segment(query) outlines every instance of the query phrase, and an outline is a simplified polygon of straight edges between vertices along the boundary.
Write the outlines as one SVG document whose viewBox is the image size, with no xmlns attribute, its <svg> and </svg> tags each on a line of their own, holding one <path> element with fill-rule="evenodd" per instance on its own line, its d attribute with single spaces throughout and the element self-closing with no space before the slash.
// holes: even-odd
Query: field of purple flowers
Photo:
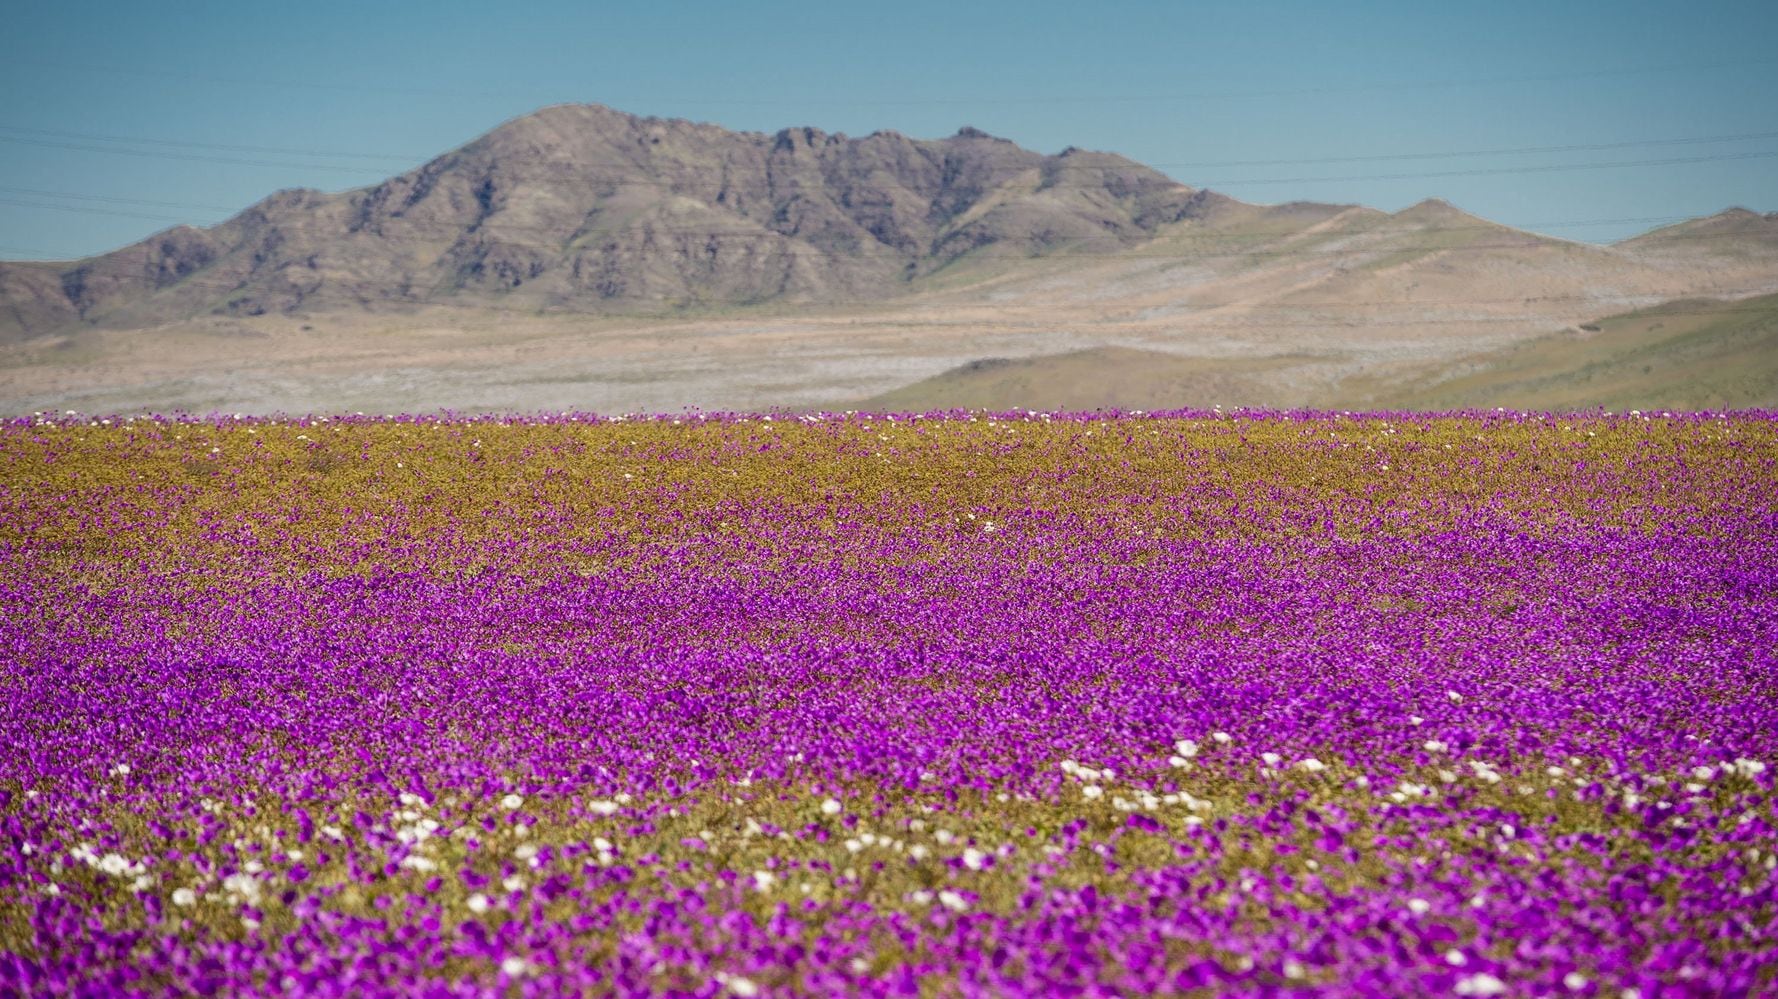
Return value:
<svg viewBox="0 0 1778 999">
<path fill-rule="evenodd" d="M 1747 996 L 1778 992 L 1778 416 L 1558 416 L 1110 415 L 1106 416 L 235 420 L 36 418 L 0 427 L 0 993 L 36 995 L 979 994 Z"/>
</svg>

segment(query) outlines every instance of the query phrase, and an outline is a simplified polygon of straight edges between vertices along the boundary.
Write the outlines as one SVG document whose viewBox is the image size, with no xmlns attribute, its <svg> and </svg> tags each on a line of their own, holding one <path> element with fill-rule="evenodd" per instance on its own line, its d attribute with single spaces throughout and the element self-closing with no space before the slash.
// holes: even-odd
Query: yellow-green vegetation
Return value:
<svg viewBox="0 0 1778 999">
<path fill-rule="evenodd" d="M 1617 408 L 1723 409 L 1778 406 L 1778 294 L 1734 301 L 1684 300 L 1614 316 L 1484 356 L 1462 365 L 1455 376 L 1403 390 L 1378 389 L 1388 404 L 1407 407 L 1534 406 L 1553 409 Z"/>
</svg>

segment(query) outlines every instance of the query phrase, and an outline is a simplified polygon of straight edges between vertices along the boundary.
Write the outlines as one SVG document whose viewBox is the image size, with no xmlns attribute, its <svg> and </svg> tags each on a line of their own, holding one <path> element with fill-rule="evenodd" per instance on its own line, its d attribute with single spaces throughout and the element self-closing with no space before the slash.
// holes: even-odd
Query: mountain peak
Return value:
<svg viewBox="0 0 1778 999">
<path fill-rule="evenodd" d="M 999 142 L 1008 142 L 1009 140 L 1002 139 L 973 126 L 966 125 L 959 128 L 952 138 L 961 139 L 989 140 Z"/>
<path fill-rule="evenodd" d="M 1439 198 L 1426 198 L 1396 213 L 1395 217 L 1412 219 L 1425 218 L 1430 219 L 1460 217 L 1472 217 L 1446 200 Z"/>
</svg>

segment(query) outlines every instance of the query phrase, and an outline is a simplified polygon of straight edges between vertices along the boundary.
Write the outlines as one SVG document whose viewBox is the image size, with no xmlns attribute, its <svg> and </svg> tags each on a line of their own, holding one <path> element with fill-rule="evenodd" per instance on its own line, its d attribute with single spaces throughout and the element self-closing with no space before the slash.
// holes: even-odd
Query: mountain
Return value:
<svg viewBox="0 0 1778 999">
<path fill-rule="evenodd" d="M 42 409 L 252 411 L 596 409 L 606 411 L 847 407 L 983 358 L 1012 359 L 984 398 L 1009 398 L 1015 384 L 1102 378 L 1033 405 L 1332 405 L 1349 409 L 1455 379 L 1482 355 L 1514 350 L 1596 319 L 1683 299 L 1734 299 L 1778 292 L 1778 217 L 1737 209 L 1600 246 L 1505 227 L 1433 198 L 1397 211 L 1321 203 L 1250 204 L 1184 184 L 1118 155 L 1072 149 L 1046 156 L 971 128 L 931 141 L 882 131 L 857 139 L 804 126 L 767 135 L 578 105 L 548 108 L 512 121 L 415 169 L 362 190 L 278 192 L 213 228 L 177 227 L 111 253 L 68 263 L 0 263 L 0 413 Z M 1061 353 L 1060 374 L 1019 367 Z"/>
<path fill-rule="evenodd" d="M 1208 214 L 1226 199 L 1189 188 L 1121 156 L 1071 149 L 1047 157 L 968 127 L 942 140 L 914 140 L 890 131 L 855 139 L 806 127 L 770 134 L 729 132 L 717 126 L 631 116 L 596 105 L 553 106 L 505 124 L 461 148 L 373 187 L 339 194 L 282 191 L 212 229 L 176 228 L 121 250 L 58 268 L 37 264 L 0 265 L 0 339 L 39 335 L 77 322 L 129 327 L 212 312 L 239 316 L 441 303 L 607 311 L 638 305 L 881 299 L 985 246 L 1017 256 L 1058 248 L 1100 253 L 1141 242 L 1165 225 Z"/>
</svg>

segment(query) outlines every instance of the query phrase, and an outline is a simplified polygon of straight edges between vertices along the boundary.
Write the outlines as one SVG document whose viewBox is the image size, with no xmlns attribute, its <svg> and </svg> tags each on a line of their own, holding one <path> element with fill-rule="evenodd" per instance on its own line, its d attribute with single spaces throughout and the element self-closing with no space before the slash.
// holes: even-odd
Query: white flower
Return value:
<svg viewBox="0 0 1778 999">
<path fill-rule="evenodd" d="M 1767 769 L 1763 762 L 1750 758 L 1742 757 L 1734 761 L 1734 768 L 1744 776 L 1751 777 L 1763 772 Z"/>
<path fill-rule="evenodd" d="M 1102 788 L 1096 785 L 1090 784 L 1082 786 L 1082 795 L 1090 799 L 1096 799 L 1102 796 L 1104 792 Z"/>
<path fill-rule="evenodd" d="M 502 881 L 502 886 L 506 891 L 511 892 L 520 890 L 525 887 L 525 882 L 523 878 L 515 874 L 507 877 Z"/>
<path fill-rule="evenodd" d="M 588 803 L 588 811 L 596 815 L 607 816 L 613 815 L 619 810 L 619 806 L 616 802 L 608 800 L 595 800 Z"/>
<path fill-rule="evenodd" d="M 506 975 L 515 977 L 525 973 L 528 968 L 528 962 L 523 958 L 515 956 L 510 956 L 503 959 L 500 966 L 501 972 Z"/>
<path fill-rule="evenodd" d="M 1564 976 L 1563 981 L 1564 985 L 1571 991 L 1579 991 L 1585 988 L 1588 983 L 1588 979 L 1583 975 L 1578 972 L 1569 972 Z"/>
<path fill-rule="evenodd" d="M 760 870 L 753 872 L 752 877 L 756 890 L 764 892 L 775 886 L 778 880 L 775 874 L 769 871 Z"/>
<path fill-rule="evenodd" d="M 501 799 L 500 803 L 503 808 L 510 811 L 519 809 L 524 802 L 524 798 L 515 793 L 509 793 Z"/>
<path fill-rule="evenodd" d="M 951 910 L 961 912 L 968 908 L 968 903 L 960 894 L 953 890 L 946 889 L 940 891 L 937 897 L 940 903 Z"/>
<path fill-rule="evenodd" d="M 1410 725 L 1417 727 L 1423 724 L 1425 718 L 1415 715 L 1411 715 L 1407 717 Z"/>
<path fill-rule="evenodd" d="M 1187 739 L 1180 739 L 1175 742 L 1175 748 L 1179 756 L 1189 758 L 1195 757 L 1199 751 L 1198 745 L 1195 741 Z"/>
<path fill-rule="evenodd" d="M 1232 737 L 1226 731 L 1217 731 L 1212 734 L 1212 739 L 1220 744 L 1227 744 L 1232 741 Z"/>
<path fill-rule="evenodd" d="M 1461 967 L 1468 963 L 1467 958 L 1460 950 L 1454 949 L 1448 949 L 1444 956 L 1445 962 L 1455 967 Z"/>
<path fill-rule="evenodd" d="M 1709 781 L 1715 776 L 1715 772 L 1714 768 L 1706 766 L 1693 767 L 1693 776 L 1700 781 Z"/>
<path fill-rule="evenodd" d="M 964 850 L 962 856 L 965 866 L 972 870 L 982 870 L 988 855 L 977 849 L 972 847 Z"/>
<path fill-rule="evenodd" d="M 424 802 L 421 797 L 413 793 L 404 791 L 399 794 L 398 798 L 398 802 L 405 807 L 413 807 L 417 806 L 424 807 Z"/>
<path fill-rule="evenodd" d="M 1427 751 L 1435 753 L 1440 753 L 1444 752 L 1449 748 L 1447 743 L 1441 740 L 1433 739 L 1424 742 L 1423 746 Z"/>
<path fill-rule="evenodd" d="M 423 872 L 430 872 L 438 869 L 438 864 L 431 859 L 418 855 L 409 855 L 400 862 L 400 867 L 409 868 Z"/>
<path fill-rule="evenodd" d="M 1260 759 L 1269 767 L 1276 767 L 1281 763 L 1282 758 L 1279 754 L 1272 752 L 1264 752 L 1260 754 Z"/>
<path fill-rule="evenodd" d="M 1447 691 L 1447 698 L 1454 703 L 1458 703 L 1462 702 L 1464 698 L 1463 695 L 1455 691 Z"/>
<path fill-rule="evenodd" d="M 107 853 L 99 861 L 97 865 L 102 872 L 113 876 L 121 874 L 130 867 L 128 860 L 117 853 Z"/>
<path fill-rule="evenodd" d="M 908 855 L 915 860 L 923 860 L 930 856 L 931 852 L 930 848 L 922 844 L 916 844 L 908 848 Z"/>
<path fill-rule="evenodd" d="M 1430 911 L 1431 905 L 1426 900 L 1418 898 L 1411 898 L 1407 904 L 1408 908 L 1416 915 L 1422 915 Z"/>
<path fill-rule="evenodd" d="M 1311 757 L 1298 761 L 1297 766 L 1306 771 L 1311 772 L 1320 772 L 1326 770 L 1326 765 L 1315 758 Z"/>
<path fill-rule="evenodd" d="M 177 906 L 188 907 L 196 904 L 196 893 L 189 887 L 175 889 L 171 896 L 172 903 Z"/>
<path fill-rule="evenodd" d="M 824 800 L 821 804 L 820 809 L 823 814 L 831 816 L 839 814 L 842 809 L 842 805 L 840 801 L 831 797 Z"/>
<path fill-rule="evenodd" d="M 1464 996 L 1491 996 L 1503 994 L 1507 991 L 1507 986 L 1502 980 L 1488 973 L 1476 973 L 1459 980 L 1454 987 L 1456 994 Z"/>
<path fill-rule="evenodd" d="M 725 983 L 728 989 L 737 996 L 750 997 L 758 995 L 759 988 L 753 981 L 741 976 L 729 976 Z"/>
<path fill-rule="evenodd" d="M 470 895 L 466 901 L 467 908 L 473 913 L 479 915 L 489 910 L 491 904 L 486 895 L 478 892 Z"/>
<path fill-rule="evenodd" d="M 233 874 L 224 879 L 222 886 L 226 892 L 250 902 L 254 902 L 259 898 L 261 891 L 258 881 L 249 874 Z"/>
</svg>

